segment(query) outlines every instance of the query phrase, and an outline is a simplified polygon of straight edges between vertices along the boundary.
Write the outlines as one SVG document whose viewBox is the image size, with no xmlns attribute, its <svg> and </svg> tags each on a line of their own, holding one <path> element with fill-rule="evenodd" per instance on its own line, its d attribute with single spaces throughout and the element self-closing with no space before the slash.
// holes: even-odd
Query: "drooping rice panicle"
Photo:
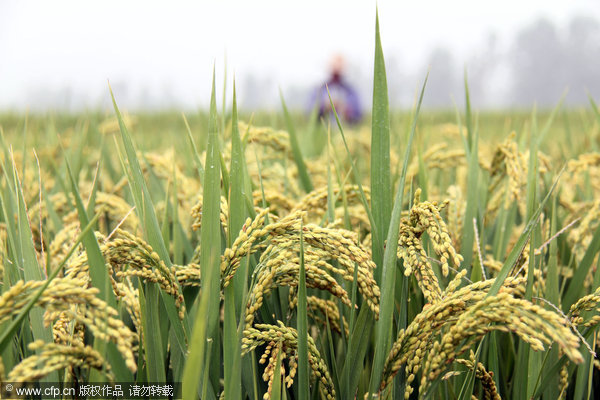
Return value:
<svg viewBox="0 0 600 400">
<path fill-rule="evenodd" d="M 278 343 L 282 343 L 282 350 L 285 354 L 285 357 L 291 361 L 292 365 L 290 373 L 286 379 L 286 383 L 290 386 L 295 374 L 295 368 L 293 367 L 297 361 L 297 350 L 298 336 L 296 330 L 290 327 L 286 327 L 280 320 L 277 325 L 257 324 L 252 328 L 245 329 L 243 333 L 242 346 L 242 352 L 245 354 L 254 350 L 259 346 L 271 343 L 269 350 L 273 348 L 273 344 Z M 309 363 L 312 371 L 312 377 L 318 382 L 321 394 L 327 399 L 335 399 L 335 389 L 326 365 L 315 345 L 314 341 L 308 336 Z M 266 376 L 266 381 L 270 379 L 272 375 L 272 368 Z M 271 359 L 269 364 L 273 364 Z"/>
<path fill-rule="evenodd" d="M 44 316 L 45 325 L 50 325 L 54 320 L 67 318 L 85 326 L 96 338 L 114 343 L 123 356 L 127 366 L 132 372 L 138 368 L 134 360 L 133 351 L 136 336 L 121 320 L 117 311 L 109 306 L 97 297 L 98 289 L 94 288 L 89 288 L 87 280 L 65 277 L 67 278 L 55 278 L 34 304 L 46 310 Z M 13 316 L 17 315 L 29 300 L 29 296 L 45 283 L 41 281 L 18 281 L 0 296 L 0 323 L 4 322 Z"/>
<path fill-rule="evenodd" d="M 102 356 L 95 350 L 91 347 L 80 343 L 75 343 L 71 345 L 66 345 L 54 343 L 45 343 L 40 340 L 29 343 L 28 348 L 33 351 L 39 349 L 39 353 L 26 358 L 13 368 L 6 379 L 11 382 L 33 382 L 48 375 L 50 372 L 61 370 L 65 368 L 74 368 L 83 366 L 96 369 L 103 372 L 111 383 L 115 381 L 115 377 L 112 372 L 110 366 Z"/>
</svg>

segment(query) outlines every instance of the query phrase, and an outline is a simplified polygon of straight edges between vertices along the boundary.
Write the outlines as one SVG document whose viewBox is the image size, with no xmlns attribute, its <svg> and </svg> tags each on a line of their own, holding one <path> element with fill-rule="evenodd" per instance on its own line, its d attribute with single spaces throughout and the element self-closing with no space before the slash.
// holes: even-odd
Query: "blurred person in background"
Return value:
<svg viewBox="0 0 600 400">
<path fill-rule="evenodd" d="M 341 120 L 351 124 L 356 124 L 362 119 L 362 113 L 358 93 L 344 78 L 345 61 L 342 55 L 335 55 L 330 62 L 330 75 L 327 81 L 319 87 L 313 97 L 312 106 L 317 107 L 319 118 L 331 118 L 335 121 L 329 97 L 330 95 L 336 111 Z"/>
</svg>

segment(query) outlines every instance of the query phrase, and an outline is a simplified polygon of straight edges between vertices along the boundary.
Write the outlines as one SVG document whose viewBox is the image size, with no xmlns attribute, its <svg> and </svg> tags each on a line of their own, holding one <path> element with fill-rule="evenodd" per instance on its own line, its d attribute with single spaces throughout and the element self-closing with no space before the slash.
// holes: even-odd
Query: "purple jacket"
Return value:
<svg viewBox="0 0 600 400">
<path fill-rule="evenodd" d="M 313 98 L 313 104 L 318 103 L 319 117 L 329 116 L 334 118 L 331 108 L 328 90 L 339 117 L 349 123 L 355 123 L 359 122 L 362 116 L 362 112 L 357 92 L 338 74 L 334 74 L 327 83 L 323 84 L 316 92 Z"/>
</svg>

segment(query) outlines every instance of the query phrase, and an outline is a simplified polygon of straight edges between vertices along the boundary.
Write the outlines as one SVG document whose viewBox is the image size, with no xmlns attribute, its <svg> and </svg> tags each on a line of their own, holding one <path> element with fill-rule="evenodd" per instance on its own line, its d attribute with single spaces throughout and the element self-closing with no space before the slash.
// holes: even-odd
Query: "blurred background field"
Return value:
<svg viewBox="0 0 600 400">
<path fill-rule="evenodd" d="M 108 112 L 58 113 L 6 113 L 0 113 L 0 122 L 7 140 L 17 146 L 23 145 L 23 139 L 27 146 L 39 147 L 56 143 L 58 134 L 64 138 L 76 138 L 83 134 L 96 145 L 104 137 L 112 142 L 111 136 L 118 133 L 118 124 L 113 114 Z M 594 111 L 588 102 L 588 107 L 569 108 L 563 105 L 553 118 L 545 141 L 541 145 L 541 149 L 565 163 L 569 158 L 582 152 L 598 150 L 600 133 Z M 173 147 L 178 153 L 190 155 L 185 124 L 181 112 L 163 111 L 134 111 L 125 114 L 133 135 L 140 150 L 149 151 Z M 531 129 L 533 109 L 520 111 L 501 110 L 476 112 L 480 138 L 485 143 L 498 143 L 514 130 L 519 137 L 527 138 Z M 326 143 L 327 127 L 331 127 L 332 137 L 338 137 L 337 128 L 331 121 L 317 121 L 305 113 L 297 112 L 291 114 L 298 131 L 298 139 L 306 156 L 322 154 Z M 438 139 L 450 141 L 451 133 L 458 130 L 456 110 L 443 111 L 426 110 L 421 114 L 418 130 L 418 140 L 424 145 L 437 143 Z M 265 126 L 285 130 L 284 116 L 281 111 L 240 113 L 240 120 L 249 121 L 258 126 Z M 208 114 L 204 112 L 185 112 L 184 115 L 198 136 L 198 148 L 203 149 L 208 125 Z M 401 141 L 401 133 L 410 122 L 411 112 L 392 111 L 390 119 L 393 141 Z M 368 113 L 361 124 L 346 126 L 349 136 L 367 135 L 371 124 L 370 117 Z M 547 120 L 551 114 L 551 109 L 534 112 L 540 121 Z"/>
</svg>

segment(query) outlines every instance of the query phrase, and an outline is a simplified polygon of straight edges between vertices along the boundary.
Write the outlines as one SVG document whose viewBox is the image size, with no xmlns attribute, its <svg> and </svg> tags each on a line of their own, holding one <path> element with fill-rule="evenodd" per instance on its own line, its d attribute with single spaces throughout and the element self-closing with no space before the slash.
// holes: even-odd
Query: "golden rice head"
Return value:
<svg viewBox="0 0 600 400">
<path fill-rule="evenodd" d="M 400 331 L 385 362 L 382 383 L 382 389 L 392 382 L 394 375 L 400 370 L 401 366 L 406 364 L 406 373 L 408 385 L 406 389 L 408 394 L 412 393 L 411 383 L 413 382 L 422 366 L 423 362 L 433 343 L 433 338 L 442 334 L 443 330 L 455 323 L 457 319 L 471 307 L 484 300 L 495 279 L 477 282 L 458 288 L 467 271 L 462 270 L 450 283 L 438 302 L 426 305 L 422 311 L 416 316 L 406 329 Z M 502 293 L 507 293 L 513 296 L 522 296 L 525 291 L 525 278 L 507 278 L 500 291 Z"/>
<path fill-rule="evenodd" d="M 55 278 L 42 293 L 34 305 L 45 309 L 44 322 L 47 327 L 59 319 L 83 325 L 98 339 L 113 342 L 122 355 L 129 369 L 133 372 L 138 368 L 132 351 L 136 338 L 135 334 L 122 322 L 117 311 L 98 298 L 98 288 L 89 287 L 86 279 L 66 278 Z M 38 290 L 46 282 L 42 281 L 18 281 L 0 296 L 0 324 L 17 315 L 29 300 L 29 296 Z M 58 336 L 63 332 L 57 332 Z"/>
<path fill-rule="evenodd" d="M 37 351 L 34 355 L 27 357 L 14 367 L 7 377 L 9 381 L 16 382 L 30 382 L 38 380 L 53 372 L 67 368 L 71 369 L 84 366 L 88 368 L 93 368 L 104 373 L 109 381 L 114 381 L 115 379 L 110 366 L 101 355 L 101 354 L 89 346 L 77 342 L 69 345 L 54 343 L 48 343 L 38 340 L 29 344 L 28 347 L 31 351 Z"/>
<path fill-rule="evenodd" d="M 252 328 L 248 328 L 243 331 L 242 348 L 242 355 L 246 354 L 254 350 L 259 346 L 271 344 L 269 348 L 270 352 L 274 348 L 274 344 L 280 344 L 282 354 L 289 360 L 295 360 L 290 364 L 294 372 L 297 364 L 298 352 L 298 338 L 297 331 L 293 328 L 287 327 L 279 320 L 278 325 L 258 324 Z M 318 382 L 321 394 L 326 399 L 331 400 L 335 399 L 335 391 L 333 383 L 326 365 L 315 345 L 313 338 L 308 335 L 308 359 L 312 374 L 312 378 Z M 273 368 L 265 378 L 272 379 Z M 291 386 L 291 380 L 286 377 L 286 385 Z M 269 355 L 261 357 L 264 363 Z M 288 377 L 293 378 L 291 371 Z"/>
<path fill-rule="evenodd" d="M 500 293 L 495 296 L 489 296 L 470 307 L 461 314 L 453 325 L 432 345 L 424 364 L 419 392 L 425 394 L 431 385 L 445 370 L 450 362 L 469 349 L 487 333 L 494 330 L 513 332 L 530 345 L 533 350 L 543 351 L 546 345 L 556 343 L 573 363 L 583 363 L 583 358 L 579 351 L 579 338 L 572 332 L 562 316 L 553 311 L 549 311 L 524 299 L 518 299 L 507 293 Z"/>
</svg>

